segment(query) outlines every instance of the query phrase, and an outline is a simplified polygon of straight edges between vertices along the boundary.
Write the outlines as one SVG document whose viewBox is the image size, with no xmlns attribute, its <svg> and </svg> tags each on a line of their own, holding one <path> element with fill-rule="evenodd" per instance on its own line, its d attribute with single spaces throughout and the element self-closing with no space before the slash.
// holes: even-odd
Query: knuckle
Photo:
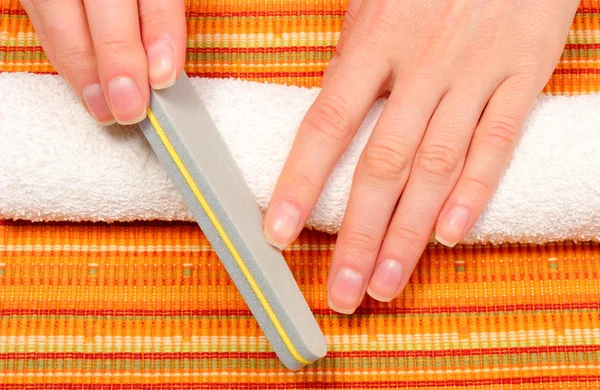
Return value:
<svg viewBox="0 0 600 390">
<path fill-rule="evenodd" d="M 537 47 L 542 50 L 523 54 L 520 61 L 512 68 L 513 75 L 511 79 L 518 92 L 526 92 L 527 88 L 529 88 L 531 84 L 531 80 L 536 80 L 538 75 L 540 74 L 540 59 L 539 55 L 542 53 L 550 53 L 554 52 L 554 47 L 548 49 L 550 50 L 543 50 L 543 48 L 547 45 L 546 41 L 549 41 L 545 35 L 540 35 L 544 37 L 543 42 L 539 41 L 535 47 Z M 528 44 L 532 44 L 530 35 L 528 38 Z"/>
<path fill-rule="evenodd" d="M 344 22 L 348 27 L 348 28 L 353 25 L 355 21 L 359 11 L 361 3 L 360 1 L 353 1 L 348 4 L 348 7 L 344 17 Z"/>
<path fill-rule="evenodd" d="M 372 16 L 376 23 L 370 23 L 368 27 L 371 34 L 375 34 L 377 36 L 393 34 L 397 32 L 398 26 L 399 14 L 402 8 L 397 6 L 397 0 L 377 0 L 377 5 L 372 8 L 373 12 Z"/>
<path fill-rule="evenodd" d="M 497 116 L 490 121 L 485 127 L 483 132 L 484 142 L 492 148 L 504 152 L 511 152 L 518 140 L 520 133 L 518 123 L 520 122 L 515 118 L 507 116 Z"/>
<path fill-rule="evenodd" d="M 424 232 L 419 229 L 416 225 L 410 224 L 406 221 L 392 228 L 389 235 L 393 245 L 400 243 L 408 243 L 412 246 L 416 245 L 423 240 L 424 236 L 426 236 L 429 232 Z"/>
<path fill-rule="evenodd" d="M 366 233 L 360 230 L 351 231 L 346 238 L 346 245 L 347 259 L 355 259 L 358 261 L 364 260 L 364 255 L 371 255 L 379 251 L 380 244 L 372 234 Z"/>
<path fill-rule="evenodd" d="M 400 179 L 406 174 L 407 168 L 407 159 L 403 152 L 403 148 L 397 143 L 380 141 L 372 144 L 365 149 L 362 160 L 362 167 L 367 175 L 376 179 L 388 181 L 395 181 Z"/>
<path fill-rule="evenodd" d="M 60 4 L 57 4 L 56 0 L 33 0 L 29 1 L 26 2 L 22 1 L 21 0 L 22 5 L 24 2 L 25 4 L 29 3 L 33 4 L 36 8 L 40 9 L 44 9 L 46 6 L 55 7 L 59 5 Z"/>
<path fill-rule="evenodd" d="M 286 181 L 286 188 L 289 188 L 291 193 L 295 194 L 309 192 L 313 192 L 317 190 L 317 186 L 313 179 L 308 175 L 300 170 L 296 170 L 288 176 L 288 178 Z"/>
<path fill-rule="evenodd" d="M 131 40 L 125 38 L 116 33 L 107 33 L 109 32 L 99 35 L 94 41 L 95 43 L 94 45 L 96 52 L 101 55 L 108 56 L 126 56 L 130 53 L 133 48 L 134 44 Z"/>
<path fill-rule="evenodd" d="M 172 24 L 173 20 L 172 16 L 165 7 L 170 3 L 168 2 L 150 2 L 140 10 L 140 18 L 144 28 L 147 29 L 155 27 L 159 29 L 162 29 L 171 24 Z"/>
<path fill-rule="evenodd" d="M 493 184 L 479 177 L 471 175 L 471 176 L 464 177 L 464 183 L 463 185 L 471 191 L 480 196 L 484 194 L 492 194 L 495 190 Z"/>
<path fill-rule="evenodd" d="M 353 126 L 350 120 L 349 111 L 343 107 L 348 107 L 344 102 L 324 101 L 319 104 L 316 104 L 306 118 L 307 128 L 317 136 L 322 137 L 324 141 L 331 143 L 344 143 L 349 141 L 353 134 Z"/>
<path fill-rule="evenodd" d="M 63 65 L 71 71 L 76 72 L 82 72 L 91 70 L 93 64 L 91 54 L 86 52 L 84 48 L 77 46 L 68 46 L 61 49 L 61 52 L 59 58 Z"/>
<path fill-rule="evenodd" d="M 382 37 L 384 36 L 388 36 L 391 34 L 395 33 L 398 28 L 398 24 L 389 16 L 385 15 L 378 18 L 376 26 L 372 30 L 373 35 Z"/>
<path fill-rule="evenodd" d="M 461 158 L 461 154 L 456 147 L 441 143 L 437 143 L 435 144 L 425 145 L 419 153 L 415 162 L 416 169 L 429 175 L 435 177 L 446 177 L 456 171 L 460 164 Z"/>
</svg>

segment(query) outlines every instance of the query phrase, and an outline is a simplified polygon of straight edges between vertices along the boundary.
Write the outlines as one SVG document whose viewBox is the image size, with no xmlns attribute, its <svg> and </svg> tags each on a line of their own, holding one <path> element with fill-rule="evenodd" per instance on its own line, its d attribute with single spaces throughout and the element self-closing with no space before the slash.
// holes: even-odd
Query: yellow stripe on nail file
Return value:
<svg viewBox="0 0 600 390">
<path fill-rule="evenodd" d="M 186 75 L 182 74 L 173 87 L 163 90 L 153 91 L 147 117 L 140 125 L 145 135 L 176 185 L 185 201 L 253 313 L 281 361 L 290 369 L 298 369 L 326 355 L 326 343 L 323 335 L 281 253 L 263 240 L 262 233 L 262 215 L 229 150 Z"/>
<path fill-rule="evenodd" d="M 303 358 L 297 351 L 270 305 L 264 296 L 260 288 L 249 271 L 227 234 L 225 230 L 219 222 L 214 213 L 200 191 L 176 152 L 152 111 L 148 108 L 148 118 L 186 182 L 194 194 L 206 214 L 213 224 L 219 235 L 231 254 L 240 270 L 250 285 L 253 291 L 269 317 L 287 348 L 295 359 L 302 364 L 310 364 L 310 362 Z"/>
</svg>

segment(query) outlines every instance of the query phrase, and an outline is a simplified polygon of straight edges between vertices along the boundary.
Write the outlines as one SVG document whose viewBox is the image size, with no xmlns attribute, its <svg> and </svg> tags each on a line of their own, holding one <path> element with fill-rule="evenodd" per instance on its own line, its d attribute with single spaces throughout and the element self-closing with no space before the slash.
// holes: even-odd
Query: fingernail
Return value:
<svg viewBox="0 0 600 390">
<path fill-rule="evenodd" d="M 146 108 L 143 96 L 135 82 L 131 79 L 127 77 L 116 77 L 109 82 L 108 87 L 108 93 L 110 102 L 115 119 L 121 124 L 126 125 L 137 123 L 146 118 Z"/>
<path fill-rule="evenodd" d="M 328 294 L 328 303 L 331 309 L 337 312 L 345 314 L 352 314 L 359 305 L 362 297 L 364 280 L 360 273 L 353 269 L 344 267 L 346 268 L 341 268 L 335 276 L 330 286 Z"/>
<path fill-rule="evenodd" d="M 160 39 L 152 44 L 147 51 L 147 57 L 149 69 L 149 78 L 152 89 L 161 89 L 169 87 L 175 83 L 176 75 L 176 71 L 174 62 L 174 49 L 170 42 L 166 39 Z"/>
<path fill-rule="evenodd" d="M 82 97 L 89 113 L 100 125 L 107 126 L 115 123 L 116 122 L 106 101 L 101 85 L 96 83 L 87 86 L 82 89 Z"/>
<path fill-rule="evenodd" d="M 403 265 L 397 261 L 391 259 L 387 259 L 378 264 L 371 278 L 367 292 L 370 296 L 379 301 L 388 302 L 395 298 L 399 291 L 400 285 L 402 281 L 403 273 Z"/>
<path fill-rule="evenodd" d="M 298 231 L 301 220 L 301 212 L 298 207 L 288 202 L 285 201 L 276 206 L 276 207 L 265 224 L 264 232 L 265 240 L 274 246 L 280 249 L 284 249 L 288 245 L 295 239 Z"/>
<path fill-rule="evenodd" d="M 469 210 L 464 206 L 458 205 L 451 209 L 450 211 L 442 222 L 438 226 L 435 237 L 437 241 L 448 247 L 454 247 L 459 240 L 461 239 L 469 219 Z"/>
</svg>

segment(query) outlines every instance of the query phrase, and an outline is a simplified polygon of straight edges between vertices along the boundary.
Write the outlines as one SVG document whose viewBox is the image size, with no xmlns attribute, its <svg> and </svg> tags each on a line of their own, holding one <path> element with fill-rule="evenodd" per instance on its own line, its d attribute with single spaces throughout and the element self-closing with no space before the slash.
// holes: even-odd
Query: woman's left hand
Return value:
<svg viewBox="0 0 600 390">
<path fill-rule="evenodd" d="M 389 98 L 356 169 L 349 201 L 331 265 L 328 286 L 329 306 L 338 312 L 352 313 L 361 302 L 366 291 L 379 301 L 390 301 L 403 290 L 434 230 L 438 241 L 452 247 L 467 234 L 482 213 L 510 160 L 522 127 L 538 95 L 548 80 L 560 56 L 579 0 L 504 1 L 498 2 L 471 0 L 350 0 L 337 51 L 324 76 L 323 89 L 303 121 L 273 195 L 265 219 L 265 235 L 268 241 L 281 248 L 292 242 L 302 230 L 333 168 L 349 144 L 375 100 L 389 93 Z"/>
</svg>

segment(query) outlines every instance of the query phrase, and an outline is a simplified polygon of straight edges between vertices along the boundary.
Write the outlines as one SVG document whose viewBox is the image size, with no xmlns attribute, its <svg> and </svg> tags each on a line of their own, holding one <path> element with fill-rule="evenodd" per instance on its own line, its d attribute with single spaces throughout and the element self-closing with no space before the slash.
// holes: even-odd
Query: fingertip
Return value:
<svg viewBox="0 0 600 390">
<path fill-rule="evenodd" d="M 449 248 L 453 248 L 456 246 L 457 242 L 452 242 L 445 239 L 438 233 L 436 233 L 435 238 L 436 241 L 441 244 Z"/>
<path fill-rule="evenodd" d="M 388 303 L 392 301 L 393 299 L 393 297 L 387 297 L 379 295 L 372 290 L 370 286 L 367 289 L 367 294 L 372 298 L 377 301 L 385 303 Z"/>
<path fill-rule="evenodd" d="M 107 127 L 115 124 L 118 122 L 114 119 L 111 120 L 103 122 L 98 122 L 99 125 L 103 127 Z"/>
<path fill-rule="evenodd" d="M 150 85 L 154 89 L 162 89 L 170 87 L 175 83 L 177 76 L 177 68 L 175 62 L 175 52 L 173 46 L 169 40 L 164 38 L 161 38 L 149 45 L 146 51 L 148 64 L 148 73 Z"/>
<path fill-rule="evenodd" d="M 336 274 L 332 278 L 328 293 L 328 304 L 331 309 L 342 314 L 352 314 L 360 304 L 363 298 L 365 290 L 365 278 L 359 271 L 347 266 L 338 269 Z"/>
<path fill-rule="evenodd" d="M 373 298 L 382 302 L 390 302 L 401 292 L 400 290 L 404 275 L 404 267 L 402 263 L 393 259 L 386 259 L 377 264 L 369 282 L 367 293 Z"/>
<path fill-rule="evenodd" d="M 284 200 L 275 204 L 272 210 L 267 212 L 265 218 L 263 234 L 266 241 L 272 245 L 282 250 L 284 249 L 296 239 L 303 225 L 302 218 L 302 212 L 297 205 L 289 201 Z"/>
<path fill-rule="evenodd" d="M 341 314 L 350 315 L 354 313 L 356 309 L 357 308 L 344 308 L 337 306 L 335 303 L 334 304 L 328 296 L 328 305 L 330 309 L 336 312 Z"/>
<path fill-rule="evenodd" d="M 111 106 L 113 115 L 117 122 L 123 125 L 130 125 L 135 124 L 141 121 L 146 117 L 147 101 L 142 91 L 132 78 L 124 76 L 117 76 L 108 82 L 108 99 Z"/>
<path fill-rule="evenodd" d="M 139 3 L 140 22 L 142 33 L 142 41 L 146 51 L 148 63 L 148 78 L 150 86 L 154 89 L 163 89 L 172 86 L 181 74 L 185 64 L 187 36 L 185 13 L 185 4 L 181 1 L 171 1 L 150 0 Z"/>
<path fill-rule="evenodd" d="M 451 248 L 455 246 L 464 236 L 470 221 L 470 210 L 464 205 L 458 204 L 453 206 L 446 214 L 441 216 L 440 220 L 436 229 L 435 239 L 440 243 Z"/>
<path fill-rule="evenodd" d="M 265 241 L 272 246 L 282 251 L 287 248 L 288 244 L 283 244 L 275 240 L 270 236 L 269 232 L 265 229 L 263 232 L 263 236 Z"/>
<path fill-rule="evenodd" d="M 116 121 L 112 114 L 105 97 L 102 87 L 99 83 L 93 83 L 82 88 L 81 94 L 84 105 L 92 118 L 101 126 L 108 126 L 116 123 Z"/>
</svg>

